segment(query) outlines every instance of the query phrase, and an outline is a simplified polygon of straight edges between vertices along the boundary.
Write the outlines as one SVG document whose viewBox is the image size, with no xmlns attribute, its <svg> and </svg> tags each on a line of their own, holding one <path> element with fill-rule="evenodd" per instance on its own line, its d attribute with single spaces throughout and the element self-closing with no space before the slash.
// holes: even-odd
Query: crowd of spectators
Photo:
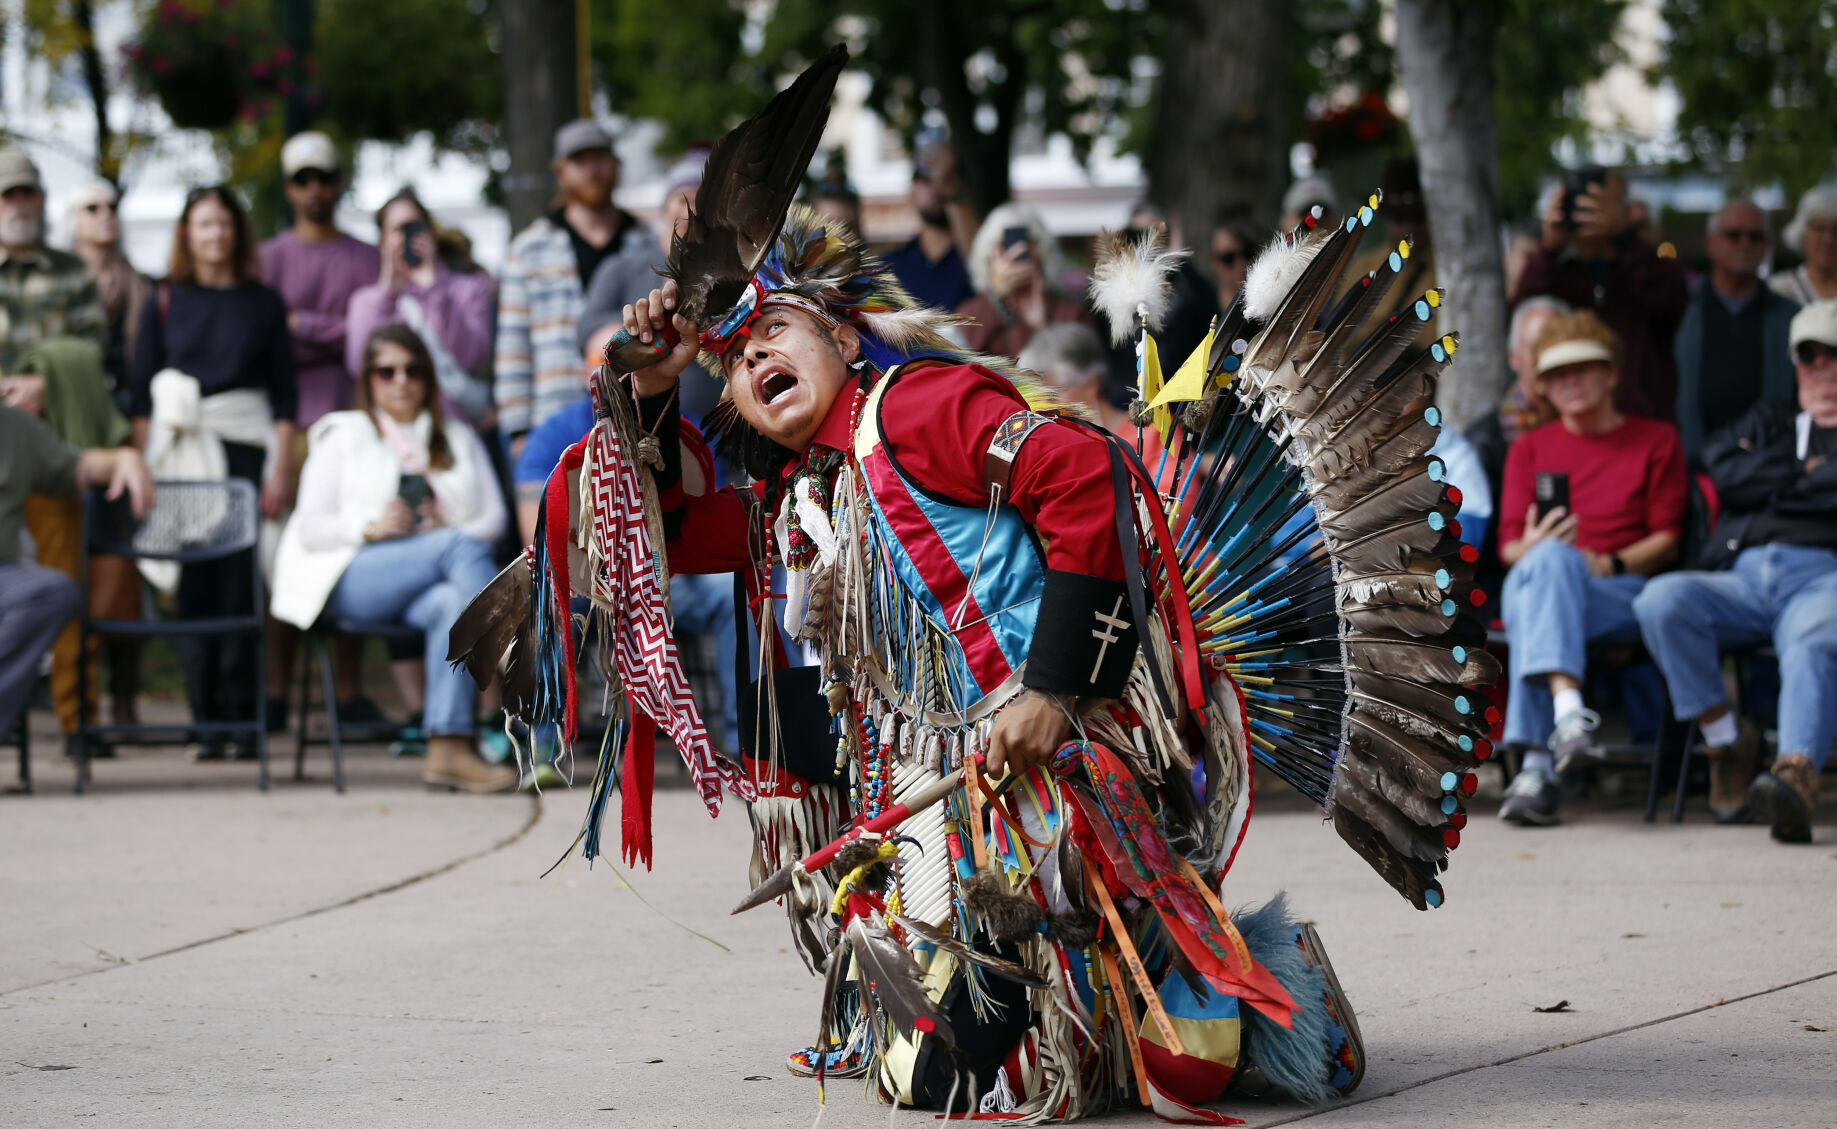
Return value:
<svg viewBox="0 0 1837 1129">
<path fill-rule="evenodd" d="M 156 476 L 230 475 L 256 483 L 276 551 L 267 713 L 282 726 L 297 633 L 335 617 L 408 623 L 422 638 L 390 641 L 391 670 L 410 717 L 397 750 L 426 753 L 426 778 L 447 786 L 495 791 L 514 782 L 489 708 L 495 695 L 438 661 L 436 638 L 506 554 L 531 537 L 546 477 L 594 420 L 586 387 L 626 306 L 648 292 L 693 202 L 708 150 L 697 146 L 669 167 L 657 230 L 613 202 L 621 167 L 605 128 L 582 119 L 554 135 L 555 208 L 515 235 L 495 281 L 409 188 L 378 208 L 376 247 L 340 230 L 334 217 L 348 184 L 338 147 L 317 132 L 294 135 L 280 154 L 292 225 L 258 247 L 236 193 L 212 185 L 186 198 L 165 279 L 149 281 L 123 255 L 115 189 L 98 181 L 67 201 L 73 254 L 44 245 L 44 189 L 22 151 L 0 150 L 0 281 L 10 319 L 0 342 L 1 428 L 47 425 L 49 439 L 7 444 L 6 458 L 43 461 L 0 501 L 0 569 L 78 572 L 76 485 L 109 483 L 142 499 L 140 453 Z M 1783 840 L 1804 836 L 1837 711 L 1837 362 L 1837 188 L 1807 191 L 1782 234 L 1799 265 L 1780 270 L 1769 215 L 1751 199 L 1733 197 L 1707 218 L 1701 277 L 1692 278 L 1653 210 L 1611 169 L 1570 174 L 1505 241 L 1511 379 L 1502 402 L 1461 433 L 1447 428 L 1435 452 L 1464 494 L 1462 530 L 1502 586 L 1500 627 L 1510 656 L 1503 737 L 1520 761 L 1500 814 L 1520 824 L 1557 822 L 1566 783 L 1598 757 L 1599 701 L 1621 701 L 1631 733 L 1652 733 L 1664 704 L 1697 727 L 1712 764 L 1712 809 L 1720 821 L 1765 818 Z M 1009 201 L 979 219 L 966 202 L 949 146 L 922 142 L 906 198 L 917 228 L 883 253 L 907 292 L 957 315 L 964 347 L 1013 361 L 1106 427 L 1125 430 L 1134 356 L 1112 345 L 1062 240 L 1032 207 Z M 1177 365 L 1237 298 L 1270 230 L 1236 220 L 1186 232 L 1144 203 L 1126 221 L 1132 230 L 1167 225 L 1173 246 L 1190 246 L 1159 341 L 1165 362 Z M 737 747 L 730 577 L 679 577 L 672 586 L 679 630 L 711 641 L 724 744 Z M 1718 655 L 1767 642 L 1780 657 L 1777 758 L 1758 776 L 1760 733 L 1725 700 Z M 210 640 L 184 651 L 189 701 L 199 719 L 247 717 L 258 691 L 240 645 Z M 1433 285 L 1436 260 L 1416 165 L 1405 157 L 1383 167 L 1384 218 L 1393 238 L 1412 241 L 1404 292 Z M 187 615 L 251 611 L 247 560 L 146 574 Z M 805 196 L 816 211 L 875 240 L 874 217 L 835 162 Z M 136 615 L 146 598 L 128 562 L 90 561 L 92 613 Z M 9 714 L 43 627 L 9 619 L 0 633 L 0 725 Z M 382 720 L 359 680 L 359 641 L 335 643 L 334 690 L 345 719 Z M 1345 214 L 1331 182 L 1309 176 L 1283 194 L 1282 225 Z M 66 630 L 53 664 L 53 695 L 66 730 L 77 727 L 75 632 Z M 684 420 L 699 425 L 721 396 L 720 381 L 692 369 L 681 390 Z M 136 657 L 126 648 L 108 655 L 116 717 L 133 716 Z M 28 527 L 38 566 L 19 563 L 8 522 Z M 200 757 L 251 755 L 235 745 L 198 748 Z"/>
</svg>

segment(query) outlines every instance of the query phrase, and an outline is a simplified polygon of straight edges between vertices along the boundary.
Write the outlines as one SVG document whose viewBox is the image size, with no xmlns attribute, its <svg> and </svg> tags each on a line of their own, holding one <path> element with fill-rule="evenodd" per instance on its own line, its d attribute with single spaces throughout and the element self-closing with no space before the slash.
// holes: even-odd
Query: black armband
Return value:
<svg viewBox="0 0 1837 1129">
<path fill-rule="evenodd" d="M 1023 682 L 1028 687 L 1086 698 L 1116 698 L 1122 694 L 1138 651 L 1138 636 L 1124 582 L 1070 572 L 1048 569 Z"/>
</svg>

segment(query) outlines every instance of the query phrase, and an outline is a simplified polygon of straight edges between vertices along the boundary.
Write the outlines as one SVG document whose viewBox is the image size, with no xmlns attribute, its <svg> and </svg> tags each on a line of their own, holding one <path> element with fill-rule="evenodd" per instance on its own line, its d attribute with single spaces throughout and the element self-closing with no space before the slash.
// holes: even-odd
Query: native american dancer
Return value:
<svg viewBox="0 0 1837 1129">
<path fill-rule="evenodd" d="M 1471 615 L 1473 553 L 1458 542 L 1458 496 L 1429 452 L 1439 428 L 1431 393 L 1455 341 L 1414 345 L 1440 294 L 1385 301 L 1409 245 L 1333 299 L 1378 199 L 1332 230 L 1305 225 L 1264 252 L 1236 305 L 1176 375 L 1163 382 L 1153 340 L 1174 260 L 1150 241 L 1105 240 L 1092 290 L 1114 325 L 1136 328 L 1144 434 L 1127 443 L 1051 408 L 1007 362 L 965 355 L 946 338 L 949 316 L 915 306 L 853 234 L 789 204 L 814 149 L 845 54 L 838 48 L 714 148 L 687 232 L 675 240 L 664 285 L 628 312 L 594 392 L 600 420 L 553 474 L 539 542 L 480 595 L 454 630 L 453 651 L 483 676 L 499 670 L 513 712 L 573 732 L 575 655 L 588 632 L 621 703 L 603 750 L 580 843 L 592 859 L 614 782 L 621 780 L 626 856 L 649 862 L 649 771 L 657 724 L 684 754 L 711 814 L 728 791 L 747 801 L 756 835 L 749 906 L 782 900 L 800 953 L 824 981 L 816 1041 L 790 1064 L 817 1077 L 858 1076 L 885 1101 L 1043 1123 L 1139 1103 L 1172 1120 L 1233 1123 L 1205 1105 L 1232 1088 L 1324 1101 L 1357 1085 L 1365 1058 L 1354 1017 L 1312 928 L 1292 921 L 1280 896 L 1255 912 L 1227 914 L 1219 891 L 1250 822 L 1253 760 L 1321 804 L 1344 839 L 1419 909 L 1442 904 L 1438 874 L 1459 838 L 1491 714 L 1474 689 L 1497 673 Z M 737 573 L 743 645 L 742 759 L 727 761 L 711 748 L 668 630 L 667 572 Z M 709 452 L 675 407 L 676 376 L 699 355 L 727 384 L 709 436 L 751 483 L 713 491 Z"/>
</svg>

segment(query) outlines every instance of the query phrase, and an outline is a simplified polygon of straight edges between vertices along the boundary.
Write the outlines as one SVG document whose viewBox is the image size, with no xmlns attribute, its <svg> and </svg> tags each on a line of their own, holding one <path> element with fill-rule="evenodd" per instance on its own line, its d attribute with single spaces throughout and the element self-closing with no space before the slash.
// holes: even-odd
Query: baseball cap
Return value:
<svg viewBox="0 0 1837 1129">
<path fill-rule="evenodd" d="M 564 159 L 584 150 L 602 148 L 609 149 L 613 146 L 611 137 L 599 123 L 590 119 L 579 119 L 569 122 L 558 128 L 554 138 L 554 158 Z"/>
<path fill-rule="evenodd" d="M 1587 362 L 1613 362 L 1613 353 L 1607 345 L 1596 340 L 1577 338 L 1557 343 L 1539 353 L 1536 360 L 1536 374 L 1540 376 L 1560 367 Z"/>
<path fill-rule="evenodd" d="M 1307 177 L 1297 181 L 1285 192 L 1282 202 L 1282 213 L 1299 215 L 1315 204 L 1322 205 L 1328 212 L 1337 212 L 1339 207 L 1336 195 L 1330 182 L 1321 177 Z"/>
<path fill-rule="evenodd" d="M 316 169 L 327 173 L 341 170 L 341 162 L 335 145 L 327 135 L 318 131 L 304 131 L 289 138 L 282 147 L 281 160 L 283 175 L 290 178 L 305 169 Z"/>
<path fill-rule="evenodd" d="M 710 152 L 709 147 L 692 147 L 666 169 L 665 178 L 666 189 L 664 194 L 666 199 L 680 191 L 698 189 L 702 181 L 705 165 Z"/>
<path fill-rule="evenodd" d="M 39 169 L 23 149 L 9 146 L 0 149 L 0 193 L 19 187 L 31 187 L 43 190 Z"/>
<path fill-rule="evenodd" d="M 1802 341 L 1815 341 L 1830 346 L 1837 346 L 1837 300 L 1824 300 L 1809 304 L 1795 314 L 1790 324 L 1789 337 L 1789 347 L 1795 350 Z"/>
</svg>

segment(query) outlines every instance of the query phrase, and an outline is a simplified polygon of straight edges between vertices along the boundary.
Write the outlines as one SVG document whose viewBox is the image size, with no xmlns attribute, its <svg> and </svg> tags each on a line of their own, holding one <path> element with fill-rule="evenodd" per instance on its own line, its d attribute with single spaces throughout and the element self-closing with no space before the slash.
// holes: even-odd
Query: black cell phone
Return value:
<svg viewBox="0 0 1837 1129">
<path fill-rule="evenodd" d="M 1025 225 L 1013 225 L 1004 229 L 1002 237 L 1002 249 L 1006 250 L 1017 245 L 1024 247 L 1030 242 L 1030 231 Z M 1029 255 L 1024 252 L 1017 259 L 1024 262 Z"/>
<path fill-rule="evenodd" d="M 1535 481 L 1535 494 L 1538 522 L 1542 522 L 1550 511 L 1560 507 L 1571 513 L 1570 482 L 1568 474 L 1557 472 L 1539 472 Z"/>
<path fill-rule="evenodd" d="M 402 256 L 404 263 L 410 266 L 418 266 L 422 264 L 422 257 L 414 246 L 415 239 L 427 231 L 427 224 L 419 220 L 412 220 L 402 224 L 400 231 L 403 242 Z"/>
<path fill-rule="evenodd" d="M 398 486 L 398 495 L 413 512 L 419 515 L 422 506 L 431 495 L 431 487 L 424 475 L 404 473 L 400 476 Z"/>
<path fill-rule="evenodd" d="M 1562 223 L 1569 228 L 1576 227 L 1575 208 L 1576 201 L 1592 186 L 1605 185 L 1608 175 L 1607 170 L 1600 165 L 1588 165 L 1568 173 L 1564 178 L 1562 200 Z"/>
</svg>

